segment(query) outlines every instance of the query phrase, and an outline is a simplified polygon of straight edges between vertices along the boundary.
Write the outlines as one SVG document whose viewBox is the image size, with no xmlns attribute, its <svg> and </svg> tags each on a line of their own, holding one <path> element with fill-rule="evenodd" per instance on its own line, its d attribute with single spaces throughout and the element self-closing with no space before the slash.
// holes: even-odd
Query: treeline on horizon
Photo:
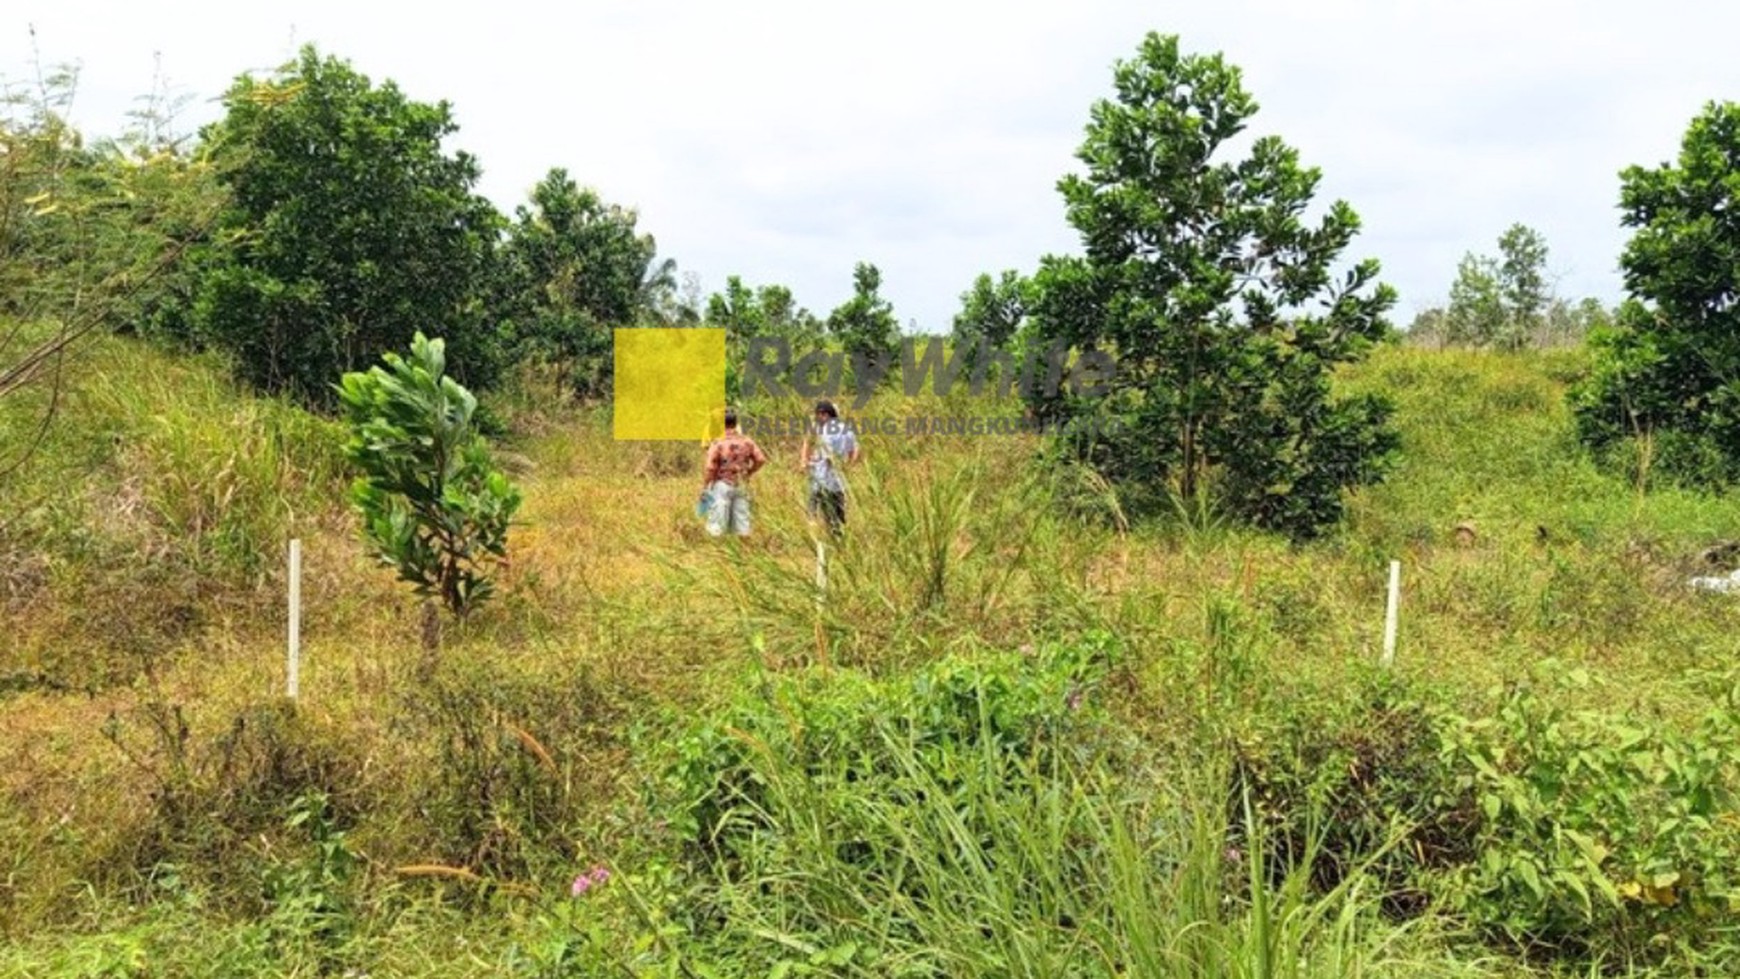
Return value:
<svg viewBox="0 0 1740 979">
<path fill-rule="evenodd" d="M 1054 446 L 1124 488 L 1131 510 L 1158 509 L 1208 488 L 1252 524 L 1309 536 L 1339 519 L 1339 491 L 1381 479 L 1398 448 L 1382 394 L 1339 399 L 1328 384 L 1335 365 L 1362 359 L 1374 344 L 1402 341 L 1511 350 L 1594 341 L 1598 366 L 1577 393 L 1581 434 L 1597 450 L 1647 437 L 1668 471 L 1719 486 L 1740 474 L 1740 388 L 1733 379 L 1736 228 L 1720 206 L 1732 166 L 1736 106 L 1712 103 L 1690 128 L 1680 164 L 1622 174 L 1626 225 L 1640 229 L 1623 259 L 1630 298 L 1618 310 L 1553 294 L 1544 235 L 1519 223 L 1503 232 L 1497 256 L 1466 255 L 1444 306 L 1421 313 L 1404 333 L 1388 320 L 1397 298 L 1375 259 L 1345 260 L 1361 221 L 1344 200 L 1307 222 L 1320 175 L 1276 136 L 1258 138 L 1244 160 L 1226 160 L 1221 145 L 1246 128 L 1258 105 L 1222 56 L 1185 54 L 1174 38 L 1152 34 L 1114 70 L 1116 97 L 1092 105 L 1078 160 L 1086 167 L 1056 184 L 1084 254 L 1040 257 L 1034 270 L 980 274 L 965 292 L 950 332 L 958 352 L 1052 348 L 1115 354 L 1116 380 L 1092 391 L 1024 393 L 1029 415 L 1045 423 L 1098 415 L 1130 423 Z M 544 364 L 579 401 L 607 399 L 614 327 L 705 325 L 727 330 L 728 396 L 738 397 L 747 340 L 765 336 L 838 348 L 853 362 L 897 359 L 901 328 L 874 263 L 856 264 L 850 297 L 824 317 L 800 306 L 787 286 L 730 277 L 711 295 L 659 250 L 632 207 L 609 201 L 555 165 L 510 216 L 476 192 L 478 158 L 442 147 L 457 131 L 449 103 L 421 103 L 312 46 L 266 77 L 241 74 L 224 95 L 225 115 L 190 136 L 174 131 L 175 102 L 154 91 L 122 135 L 89 141 L 67 122 L 77 73 L 53 72 L 31 89 L 7 89 L 0 174 L 0 316 L 0 398 L 35 387 L 51 404 L 69 352 L 99 332 L 131 333 L 178 350 L 219 352 L 247 385 L 331 413 L 338 380 L 425 335 L 444 339 L 449 371 L 466 386 L 487 391 L 528 363 Z"/>
</svg>

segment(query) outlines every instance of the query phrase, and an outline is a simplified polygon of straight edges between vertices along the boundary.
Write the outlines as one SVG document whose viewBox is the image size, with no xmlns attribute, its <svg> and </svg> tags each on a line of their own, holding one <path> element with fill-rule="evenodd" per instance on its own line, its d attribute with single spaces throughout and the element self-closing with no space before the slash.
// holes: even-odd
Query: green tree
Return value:
<svg viewBox="0 0 1740 979">
<path fill-rule="evenodd" d="M 1072 391 L 1038 408 L 1047 416 L 1115 424 L 1069 436 L 1064 444 L 1123 489 L 1127 507 L 1138 511 L 1162 506 L 1172 494 L 1188 500 L 1212 499 L 1253 524 L 1307 537 L 1340 517 L 1342 489 L 1377 480 L 1397 439 L 1386 423 L 1392 408 L 1377 395 L 1337 399 L 1329 382 L 1336 365 L 1361 358 L 1390 329 L 1382 316 L 1396 301 L 1392 288 L 1377 283 L 1378 262 L 1365 259 L 1338 276 L 1331 269 L 1359 229 L 1358 217 L 1346 202 L 1335 201 L 1315 225 L 1304 221 L 1320 172 L 1300 165 L 1297 152 L 1272 135 L 1254 140 L 1244 158 L 1228 159 L 1222 145 L 1242 132 L 1258 106 L 1241 86 L 1239 71 L 1218 56 L 1183 56 L 1175 37 L 1149 34 L 1135 57 L 1115 68 L 1116 99 L 1096 103 L 1078 158 L 1088 169 L 1059 181 L 1069 220 L 1082 236 L 1085 257 L 1046 257 L 1036 278 L 1035 318 L 1039 339 L 1083 350 L 1104 349 L 1116 357 L 1115 375 L 1099 394 Z"/>
<path fill-rule="evenodd" d="M 777 337 L 789 340 L 815 340 L 821 337 L 822 325 L 810 311 L 797 305 L 790 289 L 782 285 L 771 284 L 753 288 L 745 284 L 740 275 L 727 276 L 725 291 L 710 295 L 707 301 L 705 320 L 709 326 L 726 329 L 729 349 L 740 352 L 747 340 L 754 337 Z"/>
<path fill-rule="evenodd" d="M 1491 257 L 1467 253 L 1459 264 L 1456 278 L 1452 283 L 1445 325 L 1445 339 L 1450 345 L 1485 346 L 1498 342 L 1506 333 L 1509 316 L 1500 279 L 1500 264 Z"/>
<path fill-rule="evenodd" d="M 880 295 L 881 273 L 874 264 L 859 261 L 854 268 L 854 292 L 851 298 L 831 312 L 826 322 L 827 332 L 838 339 L 853 364 L 868 363 L 892 365 L 898 355 L 899 325 L 891 304 Z M 854 365 L 853 372 L 855 383 L 863 383 Z"/>
<path fill-rule="evenodd" d="M 819 344 L 823 335 L 823 325 L 810 311 L 797 305 L 790 288 L 772 283 L 755 289 L 745 284 L 741 276 L 732 275 L 727 278 L 725 291 L 708 296 L 705 315 L 706 325 L 727 330 L 727 397 L 735 401 L 741 394 L 741 366 L 749 356 L 749 341 L 754 338 L 770 338 L 786 342 L 792 355 L 779 370 L 764 365 L 763 371 L 772 373 L 782 381 L 791 380 L 791 363 L 807 352 L 806 345 Z"/>
<path fill-rule="evenodd" d="M 727 276 L 724 292 L 710 294 L 706 304 L 705 321 L 709 327 L 725 329 L 728 355 L 739 358 L 748 339 L 767 334 L 767 319 L 756 291 L 744 283 L 740 275 Z"/>
<path fill-rule="evenodd" d="M 968 369 L 976 369 L 982 352 L 1008 349 L 1026 319 L 1030 300 L 1030 282 L 1014 270 L 1005 270 L 996 279 L 987 273 L 980 273 L 969 290 L 961 295 L 962 309 L 953 319 L 952 338 Z"/>
<path fill-rule="evenodd" d="M 1597 331 L 1611 328 L 1615 315 L 1614 311 L 1603 305 L 1600 300 L 1593 297 L 1586 297 L 1577 303 L 1573 309 L 1572 317 L 1579 335 L 1587 335 Z"/>
<path fill-rule="evenodd" d="M 1552 297 L 1547 280 L 1547 246 L 1544 236 L 1534 229 L 1519 223 L 1507 229 L 1499 239 L 1499 275 L 1507 317 L 1507 333 L 1500 337 L 1501 344 L 1516 350 L 1539 332 L 1543 324 L 1543 316 Z"/>
<path fill-rule="evenodd" d="M 385 366 L 346 374 L 335 388 L 351 433 L 344 452 L 363 474 L 353 486 L 353 501 L 362 514 L 366 536 L 377 557 L 426 600 L 425 647 L 432 652 L 439 646 L 439 620 L 433 611 L 437 600 L 456 616 L 466 616 L 493 593 L 490 566 L 506 558 L 507 533 L 522 496 L 494 464 L 474 423 L 477 399 L 446 373 L 445 342 L 418 333 L 413 338 L 409 360 L 389 351 L 384 357 Z"/>
<path fill-rule="evenodd" d="M 811 311 L 797 304 L 791 290 L 786 286 L 774 284 L 760 286 L 756 293 L 756 300 L 764 319 L 763 328 L 772 334 L 798 341 L 818 342 L 823 335 L 824 325 Z"/>
<path fill-rule="evenodd" d="M 1694 484 L 1721 485 L 1740 480 L 1740 102 L 1712 102 L 1692 121 L 1682 140 L 1678 161 L 1651 168 L 1632 166 L 1622 172 L 1622 224 L 1634 231 L 1620 259 L 1628 296 L 1611 328 L 1592 335 L 1596 368 L 1573 395 L 1580 436 L 1599 450 L 1640 436 L 1650 444 L 1655 460 L 1671 478 Z"/>
<path fill-rule="evenodd" d="M 1563 310 L 1554 310 L 1555 300 L 1547 281 L 1547 246 L 1543 234 L 1518 222 L 1507 229 L 1498 239 L 1498 257 L 1466 253 L 1459 264 L 1443 326 L 1443 342 L 1461 346 L 1492 346 L 1513 351 L 1545 338 L 1555 324 L 1549 322 L 1549 314 L 1562 316 Z"/>
<path fill-rule="evenodd" d="M 1550 300 L 1543 315 L 1542 344 L 1562 346 L 1580 344 L 1595 332 L 1612 328 L 1613 314 L 1595 297 L 1586 297 L 1575 303 L 1556 297 Z"/>
<path fill-rule="evenodd" d="M 233 199 L 222 226 L 234 243 L 206 255 L 192 321 L 200 338 L 231 353 L 242 377 L 268 390 L 284 391 L 313 404 L 330 404 L 335 379 L 407 343 L 418 329 L 445 337 L 459 377 L 477 387 L 494 381 L 504 355 L 486 304 L 501 219 L 489 202 L 472 192 L 480 170 L 471 155 L 444 153 L 441 142 L 456 131 L 447 102 L 431 105 L 410 101 L 390 81 L 377 86 L 342 61 L 304 47 L 298 60 L 265 81 L 241 76 L 226 95 L 227 114 L 201 134 Z"/>
<path fill-rule="evenodd" d="M 503 308 L 511 311 L 521 352 L 544 356 L 563 366 L 569 384 L 582 397 L 599 397 L 609 389 L 613 327 L 673 319 L 677 286 L 674 260 L 658 261 L 655 238 L 637 230 L 637 212 L 604 201 L 596 191 L 578 186 L 562 168 L 551 169 L 532 191 L 529 206 L 521 206 L 503 249 L 505 260 Z"/>
</svg>

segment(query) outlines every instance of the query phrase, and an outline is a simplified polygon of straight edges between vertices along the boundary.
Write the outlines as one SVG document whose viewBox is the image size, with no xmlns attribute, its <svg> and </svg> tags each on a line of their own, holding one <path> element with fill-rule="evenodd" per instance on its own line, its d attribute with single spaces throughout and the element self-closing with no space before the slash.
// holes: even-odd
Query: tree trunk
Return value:
<svg viewBox="0 0 1740 979">
<path fill-rule="evenodd" d="M 1181 482 L 1181 494 L 1187 506 L 1195 497 L 1197 478 L 1196 425 L 1193 419 L 1185 422 L 1182 439 L 1183 459 Z"/>
<path fill-rule="evenodd" d="M 433 676 L 438 660 L 442 639 L 442 624 L 440 607 L 433 598 L 426 598 L 422 605 L 421 638 L 422 655 L 419 672 L 426 678 Z"/>
</svg>

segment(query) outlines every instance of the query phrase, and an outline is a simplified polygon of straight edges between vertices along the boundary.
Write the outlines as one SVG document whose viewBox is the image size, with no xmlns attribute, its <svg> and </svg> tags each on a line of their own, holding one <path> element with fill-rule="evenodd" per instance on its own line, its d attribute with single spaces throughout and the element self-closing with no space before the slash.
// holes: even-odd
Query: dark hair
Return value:
<svg viewBox="0 0 1740 979">
<path fill-rule="evenodd" d="M 837 409 L 831 401 L 826 400 L 822 400 L 817 402 L 814 410 L 818 413 L 825 414 L 832 419 L 838 419 L 838 414 Z"/>
<path fill-rule="evenodd" d="M 737 411 L 733 408 L 726 408 L 724 415 L 724 424 L 727 429 L 737 427 L 738 421 Z"/>
</svg>

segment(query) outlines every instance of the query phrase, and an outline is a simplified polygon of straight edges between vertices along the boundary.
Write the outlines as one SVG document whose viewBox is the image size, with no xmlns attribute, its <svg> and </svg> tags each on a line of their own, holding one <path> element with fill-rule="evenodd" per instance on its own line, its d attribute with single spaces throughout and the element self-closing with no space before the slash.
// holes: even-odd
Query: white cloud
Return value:
<svg viewBox="0 0 1740 979">
<path fill-rule="evenodd" d="M 315 0 L 288 7 L 232 4 L 15 0 L 0 19 L 0 70 L 13 79 L 29 73 L 28 23 L 35 23 L 45 57 L 84 62 L 78 120 L 91 130 L 113 130 L 133 97 L 148 88 L 157 51 L 171 80 L 201 97 L 191 121 L 212 118 L 215 97 L 239 71 L 272 66 L 308 40 L 420 99 L 452 101 L 461 130 L 457 143 L 480 157 L 484 192 L 510 210 L 551 165 L 638 209 L 664 251 L 716 289 L 727 274 L 792 285 L 800 302 L 821 313 L 846 298 L 855 260 L 878 262 L 899 315 L 942 329 L 977 272 L 1033 267 L 1042 254 L 1074 247 L 1054 183 L 1070 169 L 1090 103 L 1110 93 L 1111 62 L 1132 53 L 1147 29 L 1178 32 L 1189 51 L 1224 51 L 1262 106 L 1252 131 L 1279 134 L 1323 171 L 1322 195 L 1348 199 L 1366 222 L 1348 257 L 1377 256 L 1403 295 L 1402 316 L 1442 296 L 1462 251 L 1491 250 L 1505 225 L 1523 220 L 1546 234 L 1566 293 L 1618 296 L 1618 170 L 1672 158 L 1686 123 L 1705 101 L 1740 92 L 1740 66 L 1724 48 L 1740 27 L 1740 8 L 1683 0 L 1654 3 L 1474 0 L 1460 4 L 1338 0 L 1308 4 L 1247 0 L 1210 4 L 1112 2 L 1032 6 L 909 0 L 855 5 L 801 3 L 597 2 L 556 9 L 524 3 L 406 8 Z"/>
</svg>

